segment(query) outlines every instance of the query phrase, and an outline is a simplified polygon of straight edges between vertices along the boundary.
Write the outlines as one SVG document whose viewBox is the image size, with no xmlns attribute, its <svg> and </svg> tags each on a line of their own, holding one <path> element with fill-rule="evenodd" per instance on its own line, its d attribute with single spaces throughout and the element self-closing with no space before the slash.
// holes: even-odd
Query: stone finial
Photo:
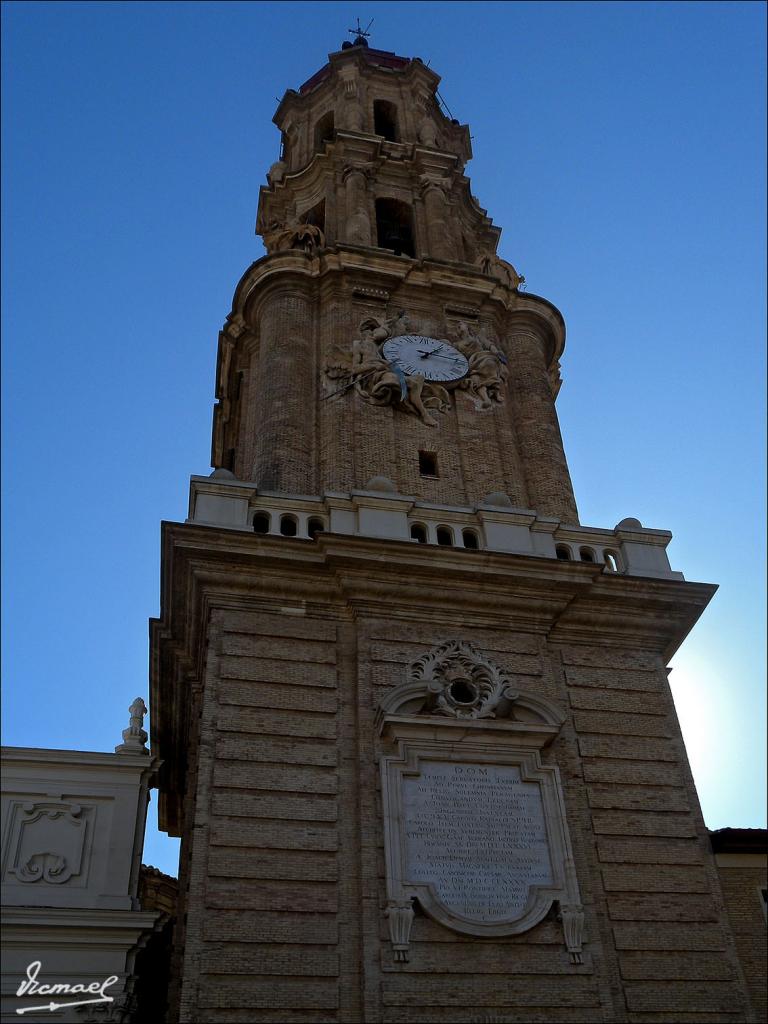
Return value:
<svg viewBox="0 0 768 1024">
<path fill-rule="evenodd" d="M 142 698 L 138 696 L 129 707 L 130 720 L 128 728 L 122 731 L 123 743 L 115 747 L 115 752 L 136 753 L 149 754 L 145 744 L 149 735 L 143 728 L 143 720 L 147 712 L 147 708 Z"/>
</svg>

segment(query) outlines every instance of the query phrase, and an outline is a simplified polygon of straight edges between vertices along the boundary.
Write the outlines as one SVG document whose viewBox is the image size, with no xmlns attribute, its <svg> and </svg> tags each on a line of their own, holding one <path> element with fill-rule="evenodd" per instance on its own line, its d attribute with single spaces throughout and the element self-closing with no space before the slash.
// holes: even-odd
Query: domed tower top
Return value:
<svg viewBox="0 0 768 1024">
<path fill-rule="evenodd" d="M 325 244 L 347 243 L 387 248 L 398 254 L 475 263 L 483 255 L 494 255 L 500 234 L 472 196 L 463 170 L 472 156 L 469 128 L 443 113 L 437 94 L 440 77 L 420 60 L 370 47 L 360 31 L 354 42 L 343 44 L 341 50 L 329 55 L 328 62 L 297 90 L 287 90 L 273 118 L 282 134 L 281 156 L 268 173 L 269 185 L 261 190 L 257 229 L 270 253 L 286 245 L 275 233 L 276 227 L 308 225 L 320 229 Z M 350 176 L 359 180 L 346 187 L 351 194 L 346 204 L 335 203 L 334 198 Z M 419 215 L 425 205 L 430 207 L 428 218 Z M 363 202 L 362 191 L 369 193 L 373 202 Z M 426 197 L 437 189 L 442 196 Z"/>
</svg>

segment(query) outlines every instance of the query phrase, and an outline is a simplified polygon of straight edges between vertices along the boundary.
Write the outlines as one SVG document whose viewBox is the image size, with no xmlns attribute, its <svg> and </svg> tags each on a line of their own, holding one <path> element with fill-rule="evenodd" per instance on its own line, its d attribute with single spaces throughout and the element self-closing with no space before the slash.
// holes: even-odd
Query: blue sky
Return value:
<svg viewBox="0 0 768 1024">
<path fill-rule="evenodd" d="M 671 683 L 708 826 L 764 825 L 764 547 L 765 9 L 761 3 L 277 3 L 10 3 L 3 3 L 4 743 L 109 751 L 119 741 L 132 697 L 147 694 L 147 619 L 159 611 L 159 521 L 185 519 L 188 475 L 208 472 L 217 334 L 242 271 L 264 251 L 253 231 L 258 190 L 280 144 L 271 116 L 284 89 L 301 85 L 340 44 L 355 18 L 373 19 L 372 44 L 426 60 L 444 77 L 440 91 L 455 117 L 470 124 L 475 156 L 468 169 L 476 196 L 503 231 L 500 253 L 526 275 L 529 289 L 558 305 L 569 329 L 558 408 L 583 524 L 610 528 L 626 515 L 674 532 L 670 560 L 688 579 L 720 583 L 720 590 L 674 662 Z M 178 845 L 156 834 L 151 822 L 145 859 L 172 872 Z"/>
</svg>

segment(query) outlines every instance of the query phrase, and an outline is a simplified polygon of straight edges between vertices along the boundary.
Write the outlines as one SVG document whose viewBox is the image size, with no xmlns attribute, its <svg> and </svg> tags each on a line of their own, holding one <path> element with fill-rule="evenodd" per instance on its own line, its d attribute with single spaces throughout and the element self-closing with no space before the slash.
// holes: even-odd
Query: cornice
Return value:
<svg viewBox="0 0 768 1024">
<path fill-rule="evenodd" d="M 415 260 L 376 248 L 339 244 L 309 256 L 297 249 L 266 255 L 251 265 L 238 283 L 229 320 L 241 319 L 251 323 L 258 314 L 258 305 L 278 288 L 294 289 L 302 279 L 305 287 L 334 274 L 351 274 L 361 277 L 360 284 L 376 283 L 390 292 L 403 282 L 416 287 L 445 288 L 454 300 L 477 305 L 487 302 L 498 304 L 500 311 L 506 310 L 509 316 L 509 330 L 519 327 L 531 330 L 540 335 L 543 327 L 548 343 L 548 363 L 561 357 L 565 341 L 565 323 L 558 309 L 548 300 L 529 292 L 516 292 L 502 285 L 500 281 L 467 264 L 429 259 Z"/>
<path fill-rule="evenodd" d="M 50 769 L 53 765 L 65 771 L 89 772 L 93 768 L 98 768 L 100 772 L 109 772 L 126 773 L 135 776 L 137 770 L 153 774 L 161 763 L 146 752 L 137 754 L 125 752 L 89 751 L 47 748 L 3 746 L 0 750 L 0 754 L 5 772 L 11 772 L 16 768 Z"/>
</svg>

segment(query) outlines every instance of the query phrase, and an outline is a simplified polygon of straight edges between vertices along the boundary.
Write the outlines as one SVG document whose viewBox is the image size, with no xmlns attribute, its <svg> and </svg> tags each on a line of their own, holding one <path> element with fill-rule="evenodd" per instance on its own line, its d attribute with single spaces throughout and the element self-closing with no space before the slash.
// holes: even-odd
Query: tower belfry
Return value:
<svg viewBox="0 0 768 1024">
<path fill-rule="evenodd" d="M 612 530 L 580 525 L 555 407 L 565 335 L 564 319 L 550 301 L 519 288 L 523 277 L 496 253 L 500 232 L 473 194 L 465 168 L 472 155 L 469 128 L 442 112 L 437 75 L 421 61 L 371 47 L 359 23 L 353 37 L 306 83 L 285 93 L 274 116 L 283 144 L 260 192 L 256 229 L 267 251 L 242 277 L 219 341 L 210 477 L 192 477 L 188 520 L 162 524 L 162 615 L 151 624 L 151 708 L 160 773 L 160 827 L 182 837 L 180 922 L 176 939 L 174 1020 L 343 1022 L 711 1020 L 707 999 L 727 1008 L 729 1021 L 751 1020 L 731 937 L 720 925 L 721 896 L 667 681 L 666 665 L 715 591 L 671 569 L 665 552 L 671 535 L 626 518 Z"/>
</svg>

